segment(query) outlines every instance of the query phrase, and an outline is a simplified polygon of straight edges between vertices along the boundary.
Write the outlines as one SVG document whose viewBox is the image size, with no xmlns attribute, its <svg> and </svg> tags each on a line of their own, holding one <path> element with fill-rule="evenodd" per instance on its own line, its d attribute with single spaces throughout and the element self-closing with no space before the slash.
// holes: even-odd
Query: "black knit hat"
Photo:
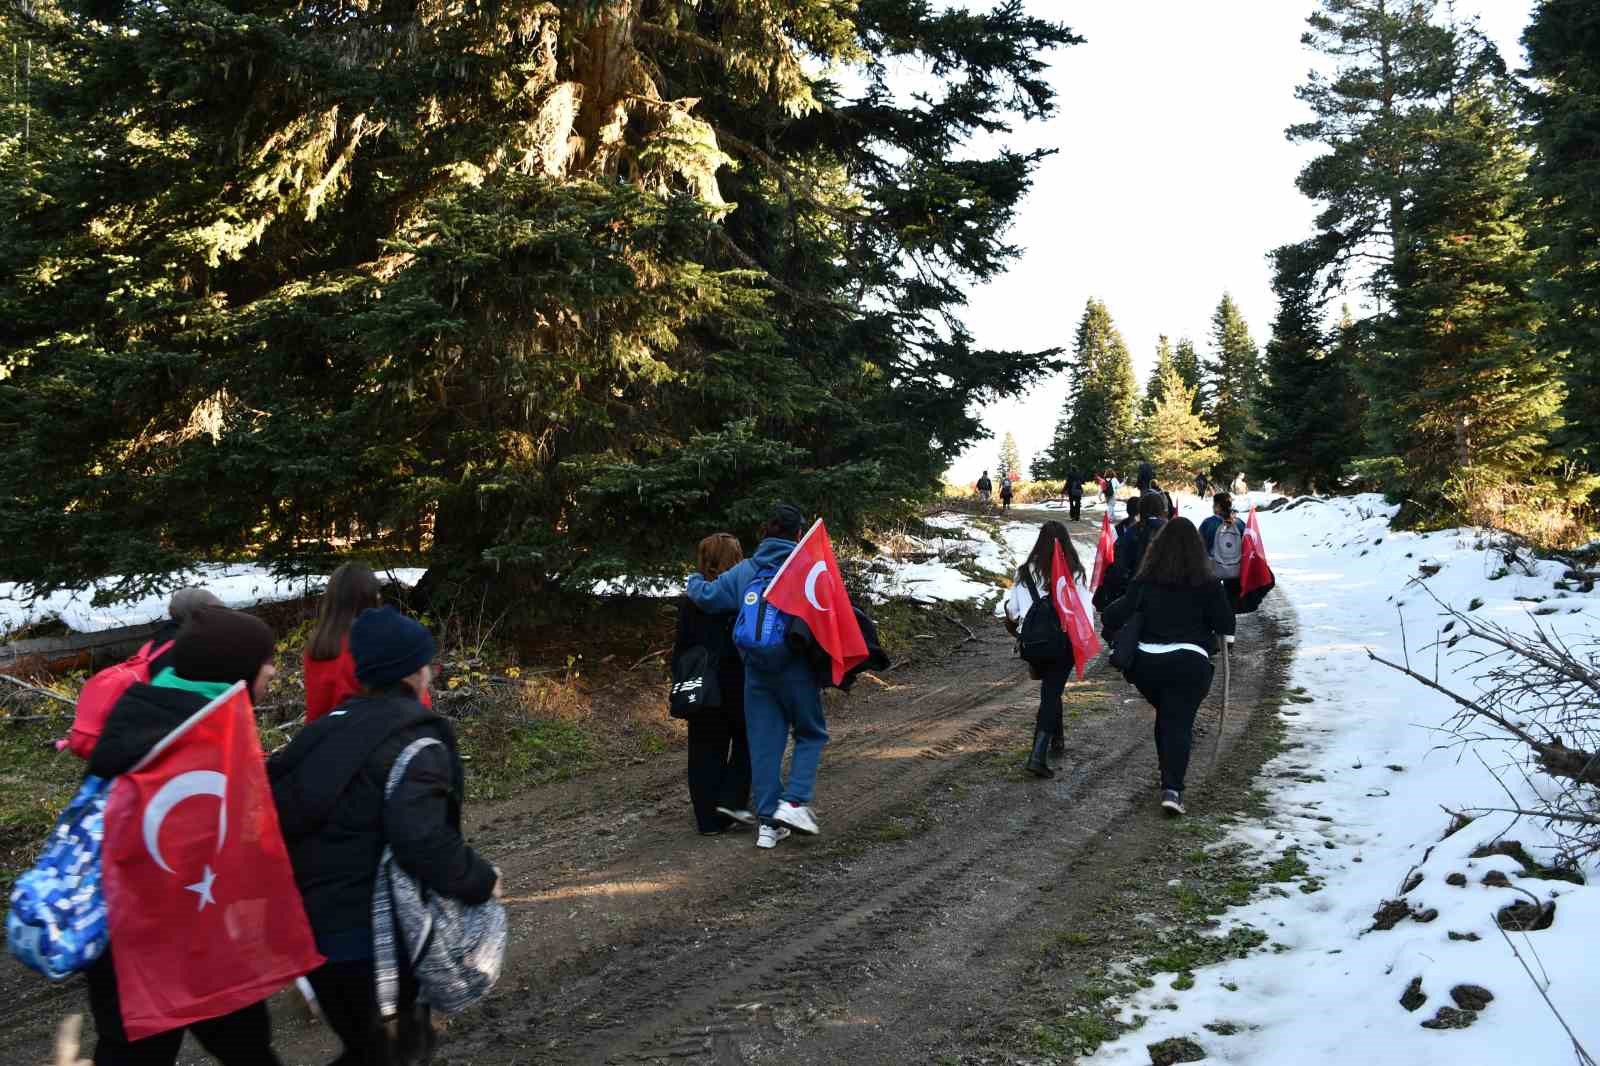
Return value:
<svg viewBox="0 0 1600 1066">
<path fill-rule="evenodd" d="M 349 645 L 358 681 L 365 687 L 376 689 L 391 685 L 415 673 L 432 661 L 435 653 L 435 642 L 425 627 L 392 607 L 367 609 L 354 621 L 349 636 Z"/>
<path fill-rule="evenodd" d="M 768 519 L 768 531 L 775 535 L 786 536 L 790 539 L 797 538 L 804 524 L 804 514 L 798 507 L 790 503 L 780 502 L 775 505 Z"/>
<path fill-rule="evenodd" d="M 178 633 L 174 644 L 172 666 L 177 675 L 185 680 L 230 683 L 241 681 L 253 682 L 263 664 L 273 658 L 275 643 L 273 631 L 266 623 L 253 615 L 219 606 L 202 606 L 193 611 Z"/>
</svg>

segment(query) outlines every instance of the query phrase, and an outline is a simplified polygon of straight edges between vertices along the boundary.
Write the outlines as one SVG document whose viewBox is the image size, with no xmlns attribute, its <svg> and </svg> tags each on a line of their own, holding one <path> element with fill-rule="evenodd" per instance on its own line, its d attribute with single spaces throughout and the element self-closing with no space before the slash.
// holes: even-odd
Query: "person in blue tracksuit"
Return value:
<svg viewBox="0 0 1600 1066">
<path fill-rule="evenodd" d="M 820 831 L 811 807 L 818 767 L 828 736 L 818 681 L 806 659 L 784 647 L 759 667 L 745 655 L 745 716 L 752 775 L 752 802 L 759 820 L 757 847 L 773 848 L 793 830 L 812 836 Z M 771 577 L 795 549 L 805 520 L 802 512 L 791 504 L 778 504 L 762 529 L 762 540 L 753 555 L 709 581 L 699 574 L 690 574 L 686 591 L 688 599 L 704 612 L 738 612 L 757 575 Z M 782 780 L 782 761 L 792 731 L 794 750 L 787 784 Z"/>
</svg>

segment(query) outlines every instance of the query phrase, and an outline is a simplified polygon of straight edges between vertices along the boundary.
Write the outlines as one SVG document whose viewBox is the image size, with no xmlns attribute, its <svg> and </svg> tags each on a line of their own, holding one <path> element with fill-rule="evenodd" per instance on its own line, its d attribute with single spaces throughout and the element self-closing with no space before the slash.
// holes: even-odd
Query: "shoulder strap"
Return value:
<svg viewBox="0 0 1600 1066">
<path fill-rule="evenodd" d="M 385 800 L 392 798 L 404 776 L 412 759 L 421 749 L 433 745 L 443 746 L 441 741 L 433 737 L 423 737 L 411 742 L 396 759 L 390 770 L 385 789 Z"/>
<path fill-rule="evenodd" d="M 1030 564 L 1025 564 L 1021 570 L 1024 582 L 1028 588 L 1031 595 L 1034 601 L 1038 602 L 1041 598 L 1032 577 L 1032 569 Z"/>
</svg>

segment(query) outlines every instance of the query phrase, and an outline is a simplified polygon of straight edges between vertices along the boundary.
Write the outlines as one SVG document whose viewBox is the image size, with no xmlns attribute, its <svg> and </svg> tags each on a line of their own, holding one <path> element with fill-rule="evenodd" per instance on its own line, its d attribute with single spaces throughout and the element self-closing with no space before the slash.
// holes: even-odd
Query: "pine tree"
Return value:
<svg viewBox="0 0 1600 1066">
<path fill-rule="evenodd" d="M 1161 402 L 1167 382 L 1171 376 L 1167 372 L 1177 373 L 1173 352 L 1167 337 L 1163 333 L 1158 339 L 1156 364 L 1146 384 L 1145 393 L 1140 406 L 1141 417 L 1147 418 Z"/>
<path fill-rule="evenodd" d="M 1025 469 L 1013 433 L 1008 431 L 1004 434 L 997 462 L 997 481 L 1010 480 L 1011 474 L 1021 475 Z"/>
<path fill-rule="evenodd" d="M 1259 381 L 1259 353 L 1240 310 L 1226 292 L 1212 318 L 1212 352 L 1203 369 L 1204 377 L 1203 407 L 1207 420 L 1216 427 L 1221 469 L 1226 476 L 1244 470 L 1250 457 L 1249 436 L 1253 426 L 1253 405 Z"/>
<path fill-rule="evenodd" d="M 1214 471 L 1220 458 L 1219 449 L 1215 446 L 1216 430 L 1194 411 L 1196 390 L 1185 383 L 1175 366 L 1169 361 L 1156 372 L 1160 382 L 1153 381 L 1151 390 L 1159 397 L 1152 409 L 1141 418 L 1139 433 L 1143 455 L 1151 463 L 1158 481 L 1169 487 L 1189 483 L 1196 473 Z"/>
<path fill-rule="evenodd" d="M 1537 205 L 1532 214 L 1531 240 L 1540 251 L 1538 294 L 1548 307 L 1541 342 L 1549 356 L 1561 359 L 1566 385 L 1564 424 L 1557 438 L 1568 455 L 1583 462 L 1590 471 L 1600 472 L 1600 203 L 1594 192 L 1600 185 L 1600 8 L 1588 0 L 1541 0 L 1523 37 L 1534 85 L 1523 101 L 1534 151 L 1527 183 Z"/>
<path fill-rule="evenodd" d="M 1202 371 L 1201 361 L 1194 342 L 1189 337 L 1183 337 L 1178 341 L 1174 354 L 1174 364 L 1183 382 L 1194 394 L 1193 413 L 1202 414 L 1203 405 L 1201 397 Z"/>
<path fill-rule="evenodd" d="M 1069 372 L 1069 392 L 1051 444 L 1035 464 L 1036 474 L 1051 478 L 1062 478 L 1073 472 L 1127 468 L 1135 459 L 1134 439 L 1137 390 L 1131 356 L 1104 303 L 1092 297 L 1088 302 L 1077 329 Z"/>
<path fill-rule="evenodd" d="M 1321 326 L 1314 252 L 1302 245 L 1290 245 L 1273 252 L 1274 286 L 1280 305 L 1265 352 L 1264 380 L 1256 404 L 1257 431 L 1251 436 L 1252 468 L 1259 475 L 1307 491 L 1328 490 L 1336 484 L 1350 460 L 1359 454 L 1359 433 L 1351 398 L 1353 392 L 1348 347 L 1330 352 Z M 1340 327 L 1340 340 L 1349 340 L 1353 326 L 1347 321 Z"/>
<path fill-rule="evenodd" d="M 323 566 L 319 553 L 431 548 L 429 560 L 460 574 L 555 589 L 626 569 L 672 566 L 701 529 L 751 530 L 776 496 L 790 497 L 843 530 L 932 491 L 949 462 L 984 431 L 974 410 L 1058 368 L 1059 353 L 980 350 L 958 319 L 968 286 L 999 274 L 1018 251 L 1003 236 L 1043 153 L 982 148 L 972 138 L 1053 113 L 1048 52 L 1077 38 L 1010 1 L 980 15 L 909 0 L 703 5 L 525 0 L 482 6 L 128 4 L 37 0 L 0 17 L 52 60 L 33 81 L 58 137 L 33 139 L 27 159 L 0 141 L 0 447 L 0 531 L 6 576 L 51 587 L 118 572 L 130 593 L 192 559 L 239 553 Z M 895 102 L 893 69 L 934 60 L 945 77 L 933 99 Z"/>
</svg>

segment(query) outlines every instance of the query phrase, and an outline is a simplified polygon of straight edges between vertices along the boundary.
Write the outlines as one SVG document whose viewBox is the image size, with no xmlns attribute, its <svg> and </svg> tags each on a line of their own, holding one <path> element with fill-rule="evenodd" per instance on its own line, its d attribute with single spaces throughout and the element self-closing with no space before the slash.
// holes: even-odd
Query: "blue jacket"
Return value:
<svg viewBox="0 0 1600 1066">
<path fill-rule="evenodd" d="M 1214 514 L 1204 520 L 1199 529 L 1208 555 L 1212 552 L 1217 531 L 1220 527 L 1223 520 Z M 1246 523 L 1236 517 L 1234 521 L 1240 535 L 1244 536 L 1247 531 Z"/>
<path fill-rule="evenodd" d="M 736 613 L 740 608 L 745 589 L 758 573 L 764 571 L 775 572 L 796 548 L 796 541 L 773 537 L 762 541 L 752 557 L 741 562 L 710 582 L 697 573 L 691 574 L 687 582 L 686 595 L 701 610 L 713 613 Z M 791 653 L 790 662 L 781 672 L 785 674 L 803 672 L 809 679 L 810 667 L 802 658 Z"/>
</svg>

